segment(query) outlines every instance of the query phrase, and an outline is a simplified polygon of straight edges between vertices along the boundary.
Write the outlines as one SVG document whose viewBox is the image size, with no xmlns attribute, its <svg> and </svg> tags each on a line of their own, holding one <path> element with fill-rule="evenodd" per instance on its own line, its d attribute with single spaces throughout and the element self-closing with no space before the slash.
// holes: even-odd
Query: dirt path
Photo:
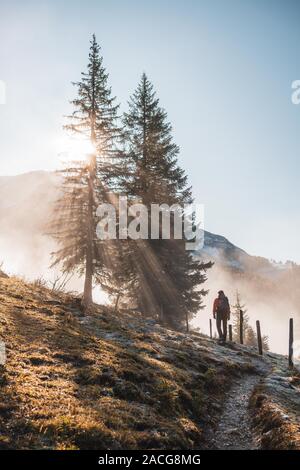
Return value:
<svg viewBox="0 0 300 470">
<path fill-rule="evenodd" d="M 254 388 L 259 384 L 260 380 L 268 374 L 270 370 L 270 364 L 266 360 L 252 358 L 252 363 L 255 367 L 257 372 L 254 374 L 245 375 L 236 381 L 227 394 L 225 398 L 224 408 L 220 418 L 218 427 L 211 440 L 210 448 L 214 449 L 253 450 L 260 448 L 260 443 L 258 438 L 255 434 L 252 427 L 252 422 L 249 410 L 249 401 Z"/>
<path fill-rule="evenodd" d="M 249 414 L 248 407 L 249 399 L 254 388 L 259 383 L 260 377 L 256 375 L 250 375 L 245 377 L 231 388 L 225 405 L 223 414 L 221 415 L 219 425 L 212 442 L 212 448 L 217 449 L 253 450 L 259 448 L 259 444 L 255 438 L 251 426 L 251 418 Z"/>
<path fill-rule="evenodd" d="M 254 388 L 259 384 L 260 380 L 268 374 L 270 370 L 270 363 L 259 360 L 252 360 L 256 367 L 257 373 L 246 375 L 239 379 L 231 388 L 228 394 L 227 394 L 223 412 L 220 418 L 219 424 L 211 443 L 212 449 L 243 450 L 255 450 L 260 448 L 260 442 L 258 437 L 253 430 L 252 425 L 252 421 L 249 409 L 249 401 Z"/>
</svg>

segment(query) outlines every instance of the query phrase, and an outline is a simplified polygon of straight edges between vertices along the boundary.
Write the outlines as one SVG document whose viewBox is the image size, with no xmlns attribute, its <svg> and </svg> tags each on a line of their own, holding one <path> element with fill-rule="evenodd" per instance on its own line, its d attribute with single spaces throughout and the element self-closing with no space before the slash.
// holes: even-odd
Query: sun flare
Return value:
<svg viewBox="0 0 300 470">
<path fill-rule="evenodd" d="M 67 161 L 71 161 L 75 160 L 82 161 L 86 160 L 88 156 L 95 153 L 96 151 L 95 147 L 92 143 L 87 137 L 80 135 L 71 136 L 65 135 L 58 139 L 56 143 L 56 150 L 62 160 Z"/>
</svg>

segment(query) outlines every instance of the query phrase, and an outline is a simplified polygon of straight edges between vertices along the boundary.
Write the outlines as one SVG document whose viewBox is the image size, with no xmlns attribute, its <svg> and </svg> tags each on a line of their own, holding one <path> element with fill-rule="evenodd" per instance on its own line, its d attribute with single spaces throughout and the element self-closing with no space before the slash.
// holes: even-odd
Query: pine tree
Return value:
<svg viewBox="0 0 300 470">
<path fill-rule="evenodd" d="M 167 119 L 166 113 L 160 106 L 152 85 L 144 73 L 140 82 L 129 103 L 129 112 L 124 114 L 126 168 L 126 181 L 124 181 L 124 190 L 130 200 L 142 202 L 148 209 L 148 214 L 151 214 L 151 204 L 184 205 L 192 202 L 191 188 L 187 186 L 187 178 L 184 172 L 178 165 L 177 159 L 179 152 L 178 146 L 173 142 L 171 133 L 172 129 Z M 202 307 L 202 297 L 206 294 L 206 290 L 198 288 L 206 279 L 205 273 L 212 263 L 203 263 L 195 259 L 190 252 L 185 250 L 185 240 L 175 240 L 171 233 L 171 239 L 151 239 L 150 234 L 151 221 L 149 219 L 149 235 L 148 240 L 136 240 L 131 243 L 131 256 L 130 261 L 132 269 L 131 286 L 132 296 L 138 299 L 139 308 L 145 313 L 156 316 L 170 325 L 177 327 L 188 323 L 189 318 Z"/>
<path fill-rule="evenodd" d="M 240 341 L 240 311 L 243 310 L 243 330 L 244 344 L 250 346 L 257 347 L 257 334 L 253 328 L 250 324 L 250 319 L 248 314 L 247 316 L 247 310 L 245 304 L 242 303 L 241 297 L 239 292 L 237 290 L 236 295 L 236 299 L 235 303 L 232 307 L 233 309 L 232 313 L 233 321 L 233 339 L 236 343 Z M 268 336 L 264 335 L 262 338 L 263 350 L 268 351 L 269 349 L 269 345 Z"/>
<path fill-rule="evenodd" d="M 243 313 L 243 338 L 246 339 L 247 327 L 248 329 L 249 323 L 249 317 L 246 312 L 247 312 L 246 307 L 244 304 L 242 304 L 240 293 L 237 290 L 236 294 L 236 298 L 235 303 L 232 307 L 232 311 L 231 316 L 232 314 L 233 332 L 233 341 L 238 342 L 240 342 L 240 312 L 242 309 Z"/>
<path fill-rule="evenodd" d="M 257 345 L 257 336 L 254 330 L 251 325 L 248 324 L 246 329 L 245 342 L 246 345 L 256 347 Z"/>
<path fill-rule="evenodd" d="M 265 351 L 269 351 L 270 347 L 269 349 L 269 337 L 267 335 L 263 335 L 262 338 L 262 343 L 264 352 Z"/>
<path fill-rule="evenodd" d="M 236 294 L 236 298 L 235 303 L 232 307 L 233 327 L 233 339 L 236 343 L 240 341 L 240 311 L 244 312 L 243 313 L 243 336 L 245 345 L 254 346 L 257 344 L 256 334 L 254 330 L 250 324 L 250 319 L 247 313 L 246 305 L 242 303 L 241 297 L 239 292 L 237 290 Z"/>
<path fill-rule="evenodd" d="M 92 303 L 92 294 L 93 280 L 104 286 L 109 282 L 111 263 L 110 244 L 105 244 L 96 238 L 96 209 L 100 203 L 109 201 L 110 193 L 116 190 L 118 183 L 118 152 L 116 144 L 120 133 L 117 123 L 118 106 L 114 104 L 116 99 L 111 96 L 111 90 L 108 84 L 108 76 L 103 65 L 103 59 L 100 53 L 100 48 L 96 41 L 95 35 L 93 35 L 90 48 L 87 71 L 83 73 L 80 81 L 75 83 L 78 93 L 77 97 L 71 102 L 75 108 L 65 128 L 72 134 L 78 134 L 91 144 L 91 153 L 87 156 L 83 155 L 81 162 L 74 162 L 62 171 L 63 179 L 63 193 L 57 205 L 57 215 L 52 225 L 52 231 L 60 245 L 60 249 L 54 254 L 55 258 L 53 265 L 61 264 L 64 272 L 77 271 L 84 276 L 84 289 L 82 303 L 84 308 L 87 313 Z"/>
</svg>

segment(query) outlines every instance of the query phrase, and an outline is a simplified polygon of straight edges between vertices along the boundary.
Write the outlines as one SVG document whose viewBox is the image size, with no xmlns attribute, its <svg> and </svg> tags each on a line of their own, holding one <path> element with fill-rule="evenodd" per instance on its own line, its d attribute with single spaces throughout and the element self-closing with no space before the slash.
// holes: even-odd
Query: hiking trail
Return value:
<svg viewBox="0 0 300 470">
<path fill-rule="evenodd" d="M 269 366 L 261 361 L 255 361 L 255 365 L 257 366 L 259 373 L 248 374 L 237 380 L 226 395 L 223 412 L 220 416 L 218 427 L 212 439 L 211 444 L 211 449 L 230 450 L 254 450 L 260 448 L 260 442 L 252 427 L 252 421 L 249 409 L 249 401 L 252 393 L 263 377 L 267 375 Z"/>
</svg>

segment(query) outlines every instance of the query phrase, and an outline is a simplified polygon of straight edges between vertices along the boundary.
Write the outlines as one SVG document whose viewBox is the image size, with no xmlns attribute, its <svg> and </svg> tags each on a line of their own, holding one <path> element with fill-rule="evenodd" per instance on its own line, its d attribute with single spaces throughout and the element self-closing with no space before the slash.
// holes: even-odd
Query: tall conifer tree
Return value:
<svg viewBox="0 0 300 470">
<path fill-rule="evenodd" d="M 239 292 L 237 290 L 236 295 L 236 299 L 235 304 L 231 307 L 233 307 L 232 315 L 233 329 L 233 340 L 239 343 L 240 339 L 240 311 L 243 310 L 243 332 L 244 344 L 250 346 L 257 347 L 257 336 L 255 331 L 250 324 L 250 320 L 245 304 L 242 303 L 241 297 Z M 269 343 L 268 336 L 264 335 L 262 337 L 263 349 L 267 351 L 269 350 Z"/>
<path fill-rule="evenodd" d="M 87 311 L 91 308 L 92 296 L 93 280 L 96 279 L 101 285 L 105 286 L 110 269 L 110 257 L 107 251 L 108 245 L 96 238 L 96 209 L 100 203 L 109 201 L 110 192 L 116 191 L 118 183 L 118 153 L 116 144 L 120 131 L 117 124 L 118 107 L 115 103 L 115 98 L 111 96 L 111 90 L 108 84 L 108 76 L 103 65 L 103 59 L 100 53 L 100 48 L 96 41 L 95 35 L 93 35 L 90 48 L 88 65 L 79 82 L 74 83 L 77 89 L 77 97 L 71 102 L 75 108 L 65 128 L 72 134 L 78 134 L 90 144 L 91 148 L 89 155 L 82 155 L 82 161 L 74 162 L 63 170 L 63 194 L 57 205 L 56 217 L 52 225 L 52 230 L 60 245 L 60 249 L 55 254 L 54 265 L 60 263 L 66 272 L 77 271 L 84 276 L 83 308 Z"/>
<path fill-rule="evenodd" d="M 167 114 L 160 106 L 152 85 L 144 73 L 140 82 L 129 103 L 129 111 L 124 116 L 124 120 L 126 157 L 128 172 L 124 185 L 125 191 L 129 198 L 142 203 L 147 206 L 149 215 L 151 211 L 151 204 L 184 205 L 192 202 L 191 188 L 187 186 L 187 178 L 184 172 L 178 165 L 179 148 L 173 141 L 171 133 L 172 129 L 167 119 Z M 140 308 L 146 313 L 160 316 L 162 320 L 173 326 L 177 327 L 184 324 L 188 325 L 188 319 L 201 308 L 202 298 L 206 293 L 200 286 L 206 279 L 205 271 L 210 267 L 212 263 L 203 263 L 195 259 L 191 253 L 185 250 L 185 240 L 174 239 L 171 229 L 171 239 L 150 239 L 150 230 L 151 220 L 149 220 L 149 240 L 137 240 L 131 243 L 132 266 L 134 271 L 133 295 L 138 301 Z"/>
</svg>

